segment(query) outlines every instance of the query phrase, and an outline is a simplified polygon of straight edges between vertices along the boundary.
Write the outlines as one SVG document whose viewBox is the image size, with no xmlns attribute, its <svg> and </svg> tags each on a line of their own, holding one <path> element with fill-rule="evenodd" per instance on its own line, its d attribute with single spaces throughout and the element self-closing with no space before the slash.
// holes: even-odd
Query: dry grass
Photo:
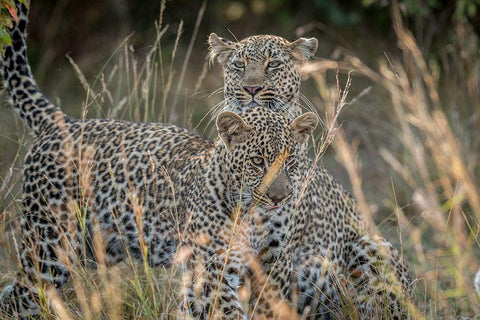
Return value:
<svg viewBox="0 0 480 320">
<path fill-rule="evenodd" d="M 457 42 L 451 45 L 439 60 L 431 59 L 419 47 L 413 36 L 403 24 L 398 10 L 394 8 L 392 15 L 401 55 L 397 57 L 386 56 L 378 60 L 378 66 L 373 67 L 353 55 L 346 55 L 342 61 L 321 60 L 304 66 L 303 71 L 311 76 L 318 91 L 318 99 L 324 107 L 320 112 L 325 122 L 325 130 L 315 151 L 318 161 L 332 141 L 337 159 L 345 167 L 360 211 L 373 231 L 378 231 L 375 220 L 395 220 L 399 247 L 417 281 L 411 308 L 413 319 L 449 319 L 462 316 L 471 317 L 480 314 L 480 303 L 472 284 L 475 273 L 479 267 L 480 187 L 478 183 L 480 146 L 480 62 L 478 40 L 467 24 L 458 23 L 455 30 Z M 101 262 L 95 270 L 77 266 L 72 269 L 72 280 L 60 294 L 54 290 L 41 289 L 45 309 L 45 320 L 53 313 L 60 319 L 143 319 L 173 318 L 179 301 L 174 295 L 182 281 L 175 269 L 150 269 L 146 264 L 139 266 L 130 258 L 123 264 L 106 268 Z M 140 66 L 127 39 L 118 48 L 93 82 L 90 85 L 72 59 L 72 64 L 86 92 L 84 113 L 91 109 L 99 116 L 126 118 L 135 121 L 168 121 L 182 116 L 172 115 L 169 106 L 177 103 L 180 87 L 174 88 L 174 67 L 175 49 L 169 62 L 163 60 L 161 40 L 166 28 L 159 19 L 157 36 L 144 62 Z M 365 95 L 372 94 L 369 87 L 348 101 L 346 94 L 351 82 L 366 80 L 376 88 L 382 88 L 389 99 L 383 102 L 394 116 L 392 143 L 377 151 L 391 170 L 392 198 L 373 200 L 365 194 L 370 182 L 362 177 L 363 167 L 369 164 L 369 159 L 360 157 L 358 140 L 349 141 L 342 127 L 338 127 L 338 118 Z M 7 285 L 14 277 L 17 267 L 18 246 L 14 239 L 18 229 L 18 204 L 16 200 L 20 176 L 21 157 L 29 141 L 20 134 L 11 166 L 1 173 L 0 198 L 0 250 L 7 259 L 1 262 L 0 286 Z M 350 73 L 342 91 L 339 82 L 331 84 L 328 76 L 333 70 Z M 191 124 L 192 112 L 183 114 L 185 124 Z M 342 314 L 354 318 L 359 316 L 347 308 Z M 374 207 L 388 207 L 384 213 L 375 212 Z M 204 67 L 196 87 L 200 87 L 204 74 Z M 9 139 L 9 133 L 2 133 L 1 139 Z M 181 78 L 187 72 L 182 67 Z M 183 33 L 180 24 L 178 37 Z"/>
<path fill-rule="evenodd" d="M 390 199 L 392 212 L 397 223 L 397 230 L 402 252 L 417 279 L 415 301 L 419 312 L 418 317 L 433 319 L 450 319 L 461 316 L 469 317 L 480 314 L 480 304 L 472 283 L 478 267 L 480 215 L 479 165 L 480 91 L 478 39 L 468 24 L 458 22 L 455 30 L 457 42 L 449 46 L 441 60 L 427 59 L 412 34 L 404 25 L 398 9 L 394 7 L 392 14 L 401 57 L 386 56 L 378 61 L 378 68 L 374 69 L 354 56 L 348 54 L 342 62 L 324 60 L 305 66 L 304 71 L 310 73 L 320 87 L 319 93 L 327 92 L 326 75 L 328 70 L 337 68 L 348 71 L 354 71 L 354 77 L 369 79 L 374 86 L 383 88 L 391 99 L 387 107 L 394 115 L 397 135 L 389 137 L 394 143 L 377 151 L 394 172 L 391 180 L 394 199 Z M 335 152 L 339 161 L 344 165 L 352 184 L 352 189 L 362 214 L 369 220 L 371 228 L 375 229 L 372 223 L 374 214 L 370 208 L 378 206 L 382 203 L 367 203 L 364 191 L 369 181 L 362 181 L 362 166 L 357 151 L 359 141 L 348 142 L 344 133 L 340 129 L 335 138 Z M 397 193 L 403 199 L 412 199 L 406 203 L 397 203 Z M 362 159 L 368 165 L 369 159 Z"/>
<path fill-rule="evenodd" d="M 43 310 L 42 318 L 47 319 L 54 317 L 60 319 L 175 319 L 176 310 L 179 303 L 175 293 L 180 281 L 175 268 L 160 268 L 152 269 L 146 264 L 139 264 L 131 257 L 119 265 L 106 267 L 102 240 L 97 237 L 93 240 L 98 263 L 95 270 L 85 266 L 83 257 L 64 254 L 61 258 L 63 264 L 69 268 L 72 280 L 60 291 L 42 286 L 38 287 L 40 300 Z M 164 1 L 160 15 L 160 19 L 156 24 L 156 37 L 144 61 L 140 64 L 129 42 L 129 36 L 119 45 L 93 82 L 89 83 L 79 67 L 71 57 L 67 56 L 86 94 L 82 110 L 83 119 L 89 114 L 94 117 L 121 118 L 137 121 L 169 121 L 168 106 L 178 98 L 172 87 L 174 82 L 174 62 L 178 41 L 182 32 L 182 23 L 177 30 L 177 39 L 172 53 L 167 55 L 162 53 L 161 40 L 168 26 L 162 25 L 162 17 L 165 6 Z M 15 277 L 18 267 L 19 204 L 17 198 L 22 173 L 15 167 L 21 167 L 21 158 L 30 143 L 23 135 L 17 142 L 19 148 L 9 169 L 1 174 L 0 197 L 1 218 L 0 225 L 0 249 L 3 255 L 9 258 L 1 262 L 0 284 L 2 288 L 10 284 Z M 88 154 L 82 155 L 81 181 L 84 199 L 80 199 L 78 204 L 73 203 L 69 206 L 81 228 L 85 212 L 80 209 L 80 203 L 87 203 L 90 197 L 89 188 L 91 178 Z M 142 209 L 135 210 L 137 221 L 141 221 Z M 0 314 L 0 319 L 15 319 L 12 315 Z M 66 243 L 64 252 L 72 252 L 71 248 Z M 9 139 L 8 135 L 3 135 L 1 139 Z"/>
</svg>

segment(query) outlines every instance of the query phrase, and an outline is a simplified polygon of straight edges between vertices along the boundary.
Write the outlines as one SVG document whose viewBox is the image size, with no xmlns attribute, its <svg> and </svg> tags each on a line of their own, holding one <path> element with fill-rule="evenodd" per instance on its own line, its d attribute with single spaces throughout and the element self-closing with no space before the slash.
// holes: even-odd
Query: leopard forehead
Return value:
<svg viewBox="0 0 480 320">
<path fill-rule="evenodd" d="M 257 106 L 247 111 L 240 113 L 240 115 L 245 122 L 250 126 L 252 131 L 249 135 L 249 139 L 245 143 L 251 151 L 255 150 L 259 153 L 273 157 L 284 151 L 294 152 L 296 149 L 297 143 L 294 141 L 290 125 L 290 121 L 280 114 L 264 107 Z"/>
<path fill-rule="evenodd" d="M 288 57 L 287 52 L 287 46 L 289 42 L 285 39 L 281 37 L 277 36 L 269 35 L 256 35 L 245 38 L 236 44 L 237 53 L 236 51 L 237 56 L 242 58 L 251 60 L 260 61 L 270 58 L 275 58 L 279 59 Z"/>
</svg>

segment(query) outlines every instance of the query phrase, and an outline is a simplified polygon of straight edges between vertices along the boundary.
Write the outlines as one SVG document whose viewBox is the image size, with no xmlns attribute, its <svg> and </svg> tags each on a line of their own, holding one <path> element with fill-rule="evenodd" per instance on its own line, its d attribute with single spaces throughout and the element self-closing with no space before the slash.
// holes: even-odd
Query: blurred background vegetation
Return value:
<svg viewBox="0 0 480 320">
<path fill-rule="evenodd" d="M 214 90 L 222 86 L 222 70 L 216 64 L 206 71 L 207 37 L 212 32 L 231 39 L 240 39 L 255 34 L 275 34 L 293 40 L 301 36 L 319 38 L 318 58 L 340 61 L 347 55 L 353 55 L 375 70 L 379 58 L 395 59 L 402 56 L 392 24 L 390 2 L 383 0 L 368 0 L 349 2 L 326 0 L 288 1 L 272 0 L 253 0 L 249 1 L 167 1 L 162 20 L 163 26 L 168 26 L 161 39 L 161 58 L 169 65 L 175 52 L 172 71 L 173 88 L 169 93 L 167 113 L 148 119 L 152 121 L 169 121 L 195 128 L 208 109 L 222 98 L 222 93 L 209 96 Z M 119 47 L 128 36 L 129 50 L 141 63 L 151 48 L 156 35 L 154 22 L 160 19 L 161 1 L 110 0 L 104 1 L 43 0 L 31 2 L 30 24 L 28 41 L 30 62 L 41 89 L 70 115 L 80 117 L 86 93 L 66 55 L 73 59 L 90 83 L 98 81 L 99 71 L 108 74 L 115 64 L 112 57 L 124 49 Z M 467 37 L 480 33 L 480 0 L 445 1 L 435 0 L 418 1 L 406 0 L 398 2 L 407 27 L 411 30 L 426 60 L 437 65 L 443 85 L 447 85 L 452 72 L 457 73 L 462 70 L 451 70 L 452 52 L 463 42 L 467 42 L 465 50 L 478 50 L 478 43 Z M 390 197 L 391 169 L 379 156 L 378 152 L 382 147 L 394 144 L 395 116 L 392 112 L 387 92 L 363 77 L 354 77 L 350 93 L 351 98 L 368 87 L 371 91 L 345 110 L 341 120 L 348 140 L 359 139 L 359 150 L 365 161 L 363 169 L 367 197 L 377 206 L 384 206 L 378 202 L 379 195 Z M 16 140 L 11 134 L 17 135 L 18 119 L 12 116 L 9 109 L 1 108 L 2 123 L 2 134 Z M 467 120 L 459 125 L 469 127 L 467 140 L 471 146 L 480 143 L 473 129 L 475 124 L 469 114 L 470 109 L 479 106 L 463 106 L 457 116 Z M 11 164 L 17 148 L 14 142 L 2 138 L 2 149 L 11 152 L 0 152 L 0 164 L 3 170 Z M 318 96 L 316 81 L 306 80 L 301 91 L 322 111 L 322 103 Z M 345 171 L 334 162 L 332 151 L 324 159 L 325 163 L 345 185 L 349 184 Z M 90 109 L 89 117 L 107 116 L 106 111 Z M 174 48 L 179 27 L 182 33 L 176 51 Z M 458 25 L 466 26 L 461 39 L 458 34 Z M 335 82 L 335 72 L 329 72 L 327 81 Z M 186 124 L 185 110 L 193 115 L 192 120 Z M 183 78 L 181 72 L 185 63 L 187 71 Z M 203 15 L 199 17 L 202 6 L 206 6 Z M 193 51 L 187 56 L 190 42 Z M 202 121 L 200 128 L 208 122 Z M 403 202 L 411 196 L 407 194 Z"/>
<path fill-rule="evenodd" d="M 447 309 L 446 316 L 474 315 L 480 312 L 479 301 L 470 282 L 478 266 L 478 236 L 480 212 L 468 192 L 459 200 L 450 194 L 444 180 L 448 178 L 455 191 L 462 190 L 463 180 L 448 171 L 451 163 L 440 169 L 433 146 L 445 138 L 432 139 L 418 123 L 432 121 L 432 132 L 443 129 L 433 121 L 437 110 L 445 116 L 447 129 L 453 136 L 454 152 L 458 152 L 461 162 L 472 181 L 465 184 L 478 193 L 480 176 L 480 64 L 479 60 L 480 0 L 405 0 L 397 2 L 402 23 L 401 31 L 392 16 L 392 2 L 385 0 L 342 1 L 326 0 L 287 1 L 277 0 L 225 1 L 167 1 L 163 10 L 161 1 L 109 0 L 43 0 L 32 2 L 28 42 L 30 61 L 41 90 L 70 115 L 80 117 L 85 104 L 89 105 L 89 117 L 116 117 L 130 120 L 165 121 L 196 129 L 200 133 L 213 137 L 208 118 L 202 120 L 209 109 L 221 100 L 222 72 L 218 65 L 209 66 L 206 60 L 208 35 L 213 32 L 233 40 L 256 34 L 274 34 L 293 40 L 302 36 L 319 38 L 317 61 L 306 67 L 302 92 L 317 108 L 320 115 L 328 118 L 327 106 L 335 99 L 324 90 L 336 87 L 336 68 L 339 72 L 340 88 L 345 84 L 348 71 L 353 70 L 349 96 L 352 103 L 341 112 L 341 139 L 334 144 L 321 161 L 361 201 L 362 209 L 379 227 L 381 233 L 404 251 L 413 272 L 419 279 L 418 301 L 427 316 L 436 317 L 438 304 Z M 134 110 L 135 104 L 122 105 L 121 112 L 110 112 L 123 103 L 119 91 L 111 99 L 90 101 L 85 88 L 67 55 L 75 62 L 94 92 L 102 92 L 102 82 L 110 84 L 118 73 L 135 71 L 128 61 L 138 61 L 139 70 L 153 46 L 160 47 L 155 62 L 165 65 L 155 84 L 162 88 L 158 106 Z M 17 211 L 14 201 L 19 182 L 10 176 L 18 175 L 29 139 L 27 131 L 9 108 L 1 107 L 0 112 L 0 173 L 3 185 L 0 209 Z M 391 88 L 386 68 L 403 85 L 411 85 L 413 101 L 405 102 L 410 93 L 402 87 L 402 108 L 398 104 L 397 87 Z M 429 190 L 435 194 L 445 226 L 429 216 Z M 125 81 L 119 81 L 124 93 L 139 89 Z M 452 212 L 461 217 L 460 226 L 450 227 Z M 422 169 L 419 163 L 418 153 L 423 154 L 426 166 Z M 429 183 L 421 179 L 422 171 L 428 171 Z M 416 112 L 424 109 L 430 117 L 420 117 Z M 154 44 L 159 30 L 163 30 L 160 43 Z M 162 25 L 155 29 L 154 20 Z M 344 150 L 352 151 L 350 159 Z M 437 292 L 436 280 L 441 283 Z"/>
</svg>

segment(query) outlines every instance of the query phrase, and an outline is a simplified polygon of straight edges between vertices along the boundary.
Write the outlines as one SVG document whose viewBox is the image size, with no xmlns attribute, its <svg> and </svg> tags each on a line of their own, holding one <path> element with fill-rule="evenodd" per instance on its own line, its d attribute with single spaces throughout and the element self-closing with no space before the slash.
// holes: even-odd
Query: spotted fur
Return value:
<svg viewBox="0 0 480 320">
<path fill-rule="evenodd" d="M 297 225 L 290 214 L 299 196 L 304 177 L 297 165 L 301 145 L 317 125 L 317 118 L 312 112 L 301 115 L 290 123 L 282 116 L 262 107 L 255 107 L 239 115 L 232 112 L 222 112 L 217 119 L 218 131 L 223 143 L 218 143 L 213 155 L 202 160 L 201 168 L 206 173 L 195 175 L 187 205 L 187 214 L 193 222 L 187 226 L 185 246 L 179 251 L 191 249 L 192 256 L 188 262 L 188 286 L 183 305 L 195 319 L 247 319 L 247 312 L 243 310 L 237 289 L 245 277 L 251 278 L 254 294 L 263 300 L 253 313 L 269 318 L 279 318 L 286 313 L 295 314 L 289 303 L 291 269 L 268 266 L 267 256 L 274 259 L 278 265 L 291 265 L 294 254 L 292 236 Z"/>
<path fill-rule="evenodd" d="M 342 308 L 346 300 L 355 306 L 362 318 L 378 318 L 387 315 L 400 318 L 407 317 L 408 313 L 406 302 L 410 293 L 410 282 L 407 270 L 398 252 L 389 242 L 382 238 L 369 233 L 362 218 L 358 213 L 355 203 L 349 194 L 325 169 L 315 166 L 304 152 L 299 165 L 302 171 L 310 171 L 309 184 L 304 193 L 298 207 L 298 216 L 303 218 L 296 223 L 303 225 L 300 234 L 295 235 L 298 239 L 297 255 L 292 266 L 297 275 L 293 280 L 293 289 L 296 293 L 298 312 L 312 318 L 345 317 Z M 258 103 L 289 118 L 293 118 L 301 114 L 301 106 L 299 102 L 300 79 L 297 68 L 298 64 L 312 58 L 317 48 L 317 40 L 303 38 L 290 42 L 277 36 L 265 35 L 252 36 L 238 42 L 233 42 L 211 34 L 209 39 L 211 59 L 217 59 L 223 67 L 225 103 L 222 110 L 231 110 L 237 112 L 249 109 L 251 102 Z"/>
<path fill-rule="evenodd" d="M 247 312 L 239 304 L 237 287 L 247 275 L 256 289 L 254 293 L 262 302 L 254 313 L 274 317 L 277 309 L 268 304 L 275 303 L 289 308 L 291 268 L 272 268 L 272 261 L 288 267 L 295 256 L 291 240 L 297 225 L 293 223 L 291 213 L 301 188 L 300 183 L 304 180 L 298 166 L 300 147 L 316 126 L 317 117 L 310 113 L 291 120 L 262 107 L 250 109 L 240 116 L 227 110 L 218 116 L 219 139 L 214 143 L 177 126 L 154 123 L 135 123 L 115 120 L 70 118 L 48 100 L 37 87 L 27 62 L 25 38 L 26 34 L 27 10 L 24 5 L 18 4 L 18 20 L 11 29 L 12 45 L 6 47 L 1 69 L 14 109 L 31 129 L 36 138 L 25 159 L 23 175 L 20 260 L 21 270 L 13 284 L 4 289 L 0 300 L 2 311 L 24 318 L 40 316 L 38 288 L 43 286 L 61 288 L 68 280 L 71 267 L 80 264 L 95 266 L 99 262 L 109 266 L 123 260 L 127 255 L 152 266 L 171 265 L 181 237 L 185 239 L 184 247 L 193 252 L 187 263 L 187 271 L 194 274 L 181 310 L 205 319 L 218 309 L 224 319 L 246 318 Z M 208 270 L 204 275 L 206 287 L 197 295 L 198 268 Z M 99 242 L 103 248 L 102 261 L 98 261 L 94 248 Z M 238 224 L 242 231 L 238 236 L 231 227 Z M 218 278 L 226 270 L 224 280 Z M 220 301 L 217 309 L 213 301 Z M 207 236 L 208 241 L 198 241 Z"/>
<path fill-rule="evenodd" d="M 291 43 L 281 37 L 273 36 L 251 36 L 237 43 L 221 38 L 211 33 L 209 40 L 211 60 L 216 59 L 224 66 L 224 87 L 225 99 L 231 107 L 232 111 L 239 112 L 246 109 L 252 102 L 262 105 L 267 105 L 275 111 L 280 111 L 290 119 L 301 113 L 298 104 L 298 94 L 300 86 L 300 76 L 297 69 L 297 64 L 311 58 L 317 49 L 318 43 L 315 38 L 306 39 L 301 38 Z"/>
<path fill-rule="evenodd" d="M 187 229 L 187 248 L 192 248 L 192 261 L 206 263 L 207 258 L 224 257 L 211 246 L 206 248 L 192 239 L 205 233 L 200 229 L 185 226 L 187 208 L 178 211 L 194 197 L 191 193 L 192 179 L 198 172 L 194 159 L 207 157 L 215 144 L 184 129 L 169 125 L 125 122 L 114 120 L 78 120 L 70 118 L 49 102 L 36 86 L 27 62 L 25 40 L 27 9 L 20 4 L 18 21 L 10 31 L 13 46 L 7 45 L 1 69 L 14 109 L 32 130 L 37 139 L 25 159 L 21 222 L 22 238 L 21 262 L 22 270 L 14 284 L 5 289 L 1 299 L 2 306 L 25 317 L 39 314 L 35 285 L 40 283 L 61 288 L 70 275 L 63 261 L 68 257 L 73 263 L 96 264 L 95 255 L 92 251 L 92 239 L 99 236 L 106 252 L 105 264 L 112 264 L 122 260 L 128 250 L 135 259 L 143 260 L 142 248 L 147 248 L 147 262 L 151 265 L 169 265 L 178 244 L 178 234 Z M 264 214 L 274 209 L 264 202 L 273 201 L 272 193 L 285 193 L 285 182 L 274 190 L 270 187 L 266 194 L 251 192 L 252 199 L 237 191 L 224 193 L 224 200 L 238 200 L 246 207 L 254 199 L 263 210 L 255 210 L 245 229 L 256 233 L 253 242 L 249 232 L 239 238 L 246 251 L 236 251 L 251 258 L 236 261 L 247 266 L 249 274 L 264 283 L 262 275 L 272 275 L 272 290 L 255 291 L 264 306 L 277 300 L 282 307 L 285 299 L 298 299 L 298 309 L 303 312 L 306 306 L 320 306 L 311 309 L 315 312 L 325 311 L 330 314 L 338 305 L 341 294 L 340 275 L 347 275 L 347 285 L 359 288 L 359 293 L 370 293 L 366 300 L 359 295 L 359 310 L 371 300 L 377 304 L 377 297 L 390 292 L 390 286 L 370 286 L 379 282 L 390 284 L 390 277 L 383 277 L 390 268 L 400 283 L 398 292 L 387 296 L 387 307 L 395 311 L 407 282 L 406 272 L 395 250 L 384 240 L 373 240 L 364 230 L 351 200 L 345 191 L 323 170 L 309 172 L 311 164 L 302 151 L 297 163 L 299 172 L 308 173 L 312 180 L 298 205 L 293 206 L 293 197 L 284 203 L 279 215 Z M 287 73 L 287 82 L 267 94 L 273 95 L 270 104 L 267 96 L 255 102 L 265 104 L 275 111 L 282 111 L 288 119 L 294 119 L 292 111 L 297 110 L 298 88 Z M 313 54 L 316 41 L 301 40 L 288 45 L 290 64 Z M 216 310 L 215 306 L 209 305 L 209 295 L 205 293 L 198 296 L 204 300 L 187 300 L 195 295 L 195 287 L 189 291 L 184 307 L 194 313 L 204 314 L 205 310 Z M 249 103 L 232 100 L 226 106 L 237 112 L 250 110 Z M 238 279 L 231 276 L 223 293 L 234 296 Z M 246 85 L 248 92 L 259 94 L 264 89 L 254 81 Z M 271 317 L 275 308 L 261 306 L 258 313 Z M 242 310 L 232 311 L 227 307 L 219 312 L 244 316 Z M 197 263 L 189 262 L 189 270 L 194 274 Z M 291 287 L 292 270 L 296 274 Z M 223 139 L 226 146 L 232 141 Z"/>
</svg>

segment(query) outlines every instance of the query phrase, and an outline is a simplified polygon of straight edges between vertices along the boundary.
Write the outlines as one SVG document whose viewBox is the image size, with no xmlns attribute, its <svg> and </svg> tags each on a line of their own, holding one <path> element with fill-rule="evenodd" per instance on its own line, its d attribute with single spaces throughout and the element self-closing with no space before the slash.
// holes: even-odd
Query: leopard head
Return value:
<svg viewBox="0 0 480 320">
<path fill-rule="evenodd" d="M 280 114 L 258 105 L 240 114 L 229 111 L 222 111 L 217 118 L 217 127 L 220 138 L 226 151 L 226 162 L 229 192 L 227 192 L 230 202 L 235 205 L 240 203 L 244 206 L 254 205 L 269 209 L 277 208 L 285 204 L 292 199 L 300 188 L 301 180 L 297 164 L 299 160 L 301 147 L 318 124 L 318 119 L 316 115 L 310 112 L 301 115 L 292 121 L 287 119 Z"/>
<path fill-rule="evenodd" d="M 291 119 L 301 113 L 298 103 L 300 80 L 298 65 L 307 60 L 313 58 L 318 46 L 318 41 L 314 38 L 300 38 L 295 41 L 290 42 L 281 37 L 270 35 L 259 35 L 248 37 L 239 42 L 235 42 L 221 38 L 213 33 L 209 36 L 210 58 L 218 61 L 223 66 L 224 74 L 224 92 L 226 103 L 229 109 L 238 113 L 247 109 L 254 104 L 266 106 L 275 111 L 282 111 L 283 114 Z"/>
</svg>

